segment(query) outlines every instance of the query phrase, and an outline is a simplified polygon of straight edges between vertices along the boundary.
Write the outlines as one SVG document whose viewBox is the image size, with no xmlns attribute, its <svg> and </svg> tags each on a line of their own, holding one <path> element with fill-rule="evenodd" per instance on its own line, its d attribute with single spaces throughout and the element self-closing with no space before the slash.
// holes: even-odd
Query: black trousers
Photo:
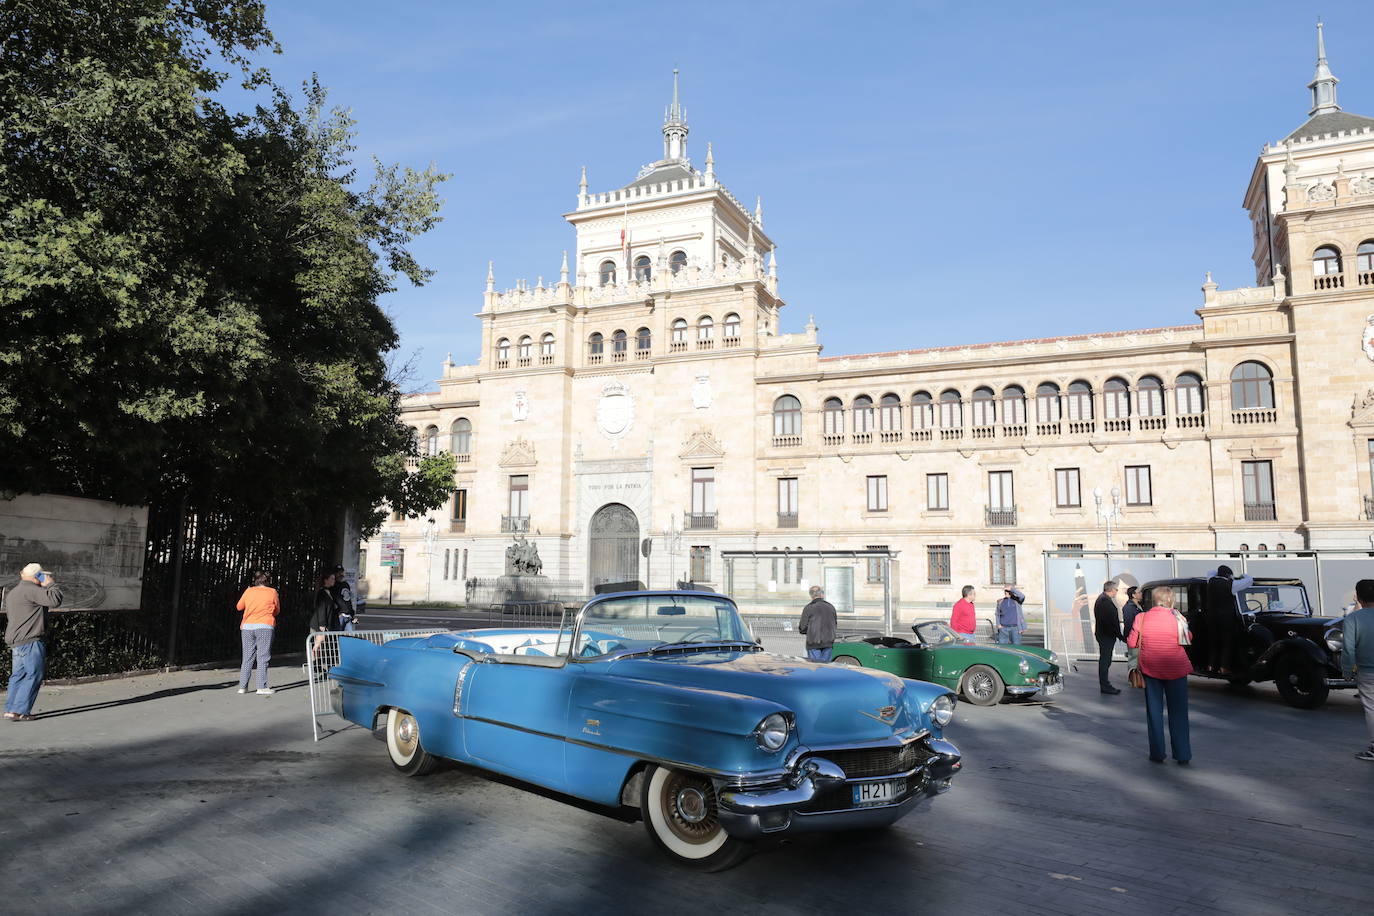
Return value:
<svg viewBox="0 0 1374 916">
<path fill-rule="evenodd" d="M 1100 687 L 1107 688 L 1111 686 L 1109 679 L 1109 672 L 1112 661 L 1113 652 L 1116 641 L 1115 637 L 1109 637 L 1105 639 L 1098 638 L 1099 652 L 1098 668 Z"/>
</svg>

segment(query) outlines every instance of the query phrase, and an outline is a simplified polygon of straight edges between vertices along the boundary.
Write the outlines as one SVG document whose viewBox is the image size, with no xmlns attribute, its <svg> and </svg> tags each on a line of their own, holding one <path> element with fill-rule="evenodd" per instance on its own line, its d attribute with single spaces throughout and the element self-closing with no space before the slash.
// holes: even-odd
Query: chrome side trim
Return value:
<svg viewBox="0 0 1374 916">
<path fill-rule="evenodd" d="M 453 704 L 453 714 L 459 717 L 463 717 L 462 708 L 462 695 L 466 681 L 474 666 L 475 662 L 470 659 L 460 669 L 456 679 Z"/>
</svg>

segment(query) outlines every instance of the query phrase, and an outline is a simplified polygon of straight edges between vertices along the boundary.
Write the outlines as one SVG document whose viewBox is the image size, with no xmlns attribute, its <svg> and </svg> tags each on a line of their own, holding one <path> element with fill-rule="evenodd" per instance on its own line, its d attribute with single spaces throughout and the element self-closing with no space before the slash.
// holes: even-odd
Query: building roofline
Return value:
<svg viewBox="0 0 1374 916">
<path fill-rule="evenodd" d="M 1185 331 L 1201 331 L 1203 324 L 1184 325 L 1062 336 L 934 347 L 904 350 L 849 354 L 821 357 L 818 362 L 829 362 L 867 358 L 878 358 L 969 350 L 984 350 L 994 348 L 1030 344 L 1044 344 L 1065 341 L 1082 341 L 1106 338 L 1117 338 L 1143 334 Z"/>
</svg>

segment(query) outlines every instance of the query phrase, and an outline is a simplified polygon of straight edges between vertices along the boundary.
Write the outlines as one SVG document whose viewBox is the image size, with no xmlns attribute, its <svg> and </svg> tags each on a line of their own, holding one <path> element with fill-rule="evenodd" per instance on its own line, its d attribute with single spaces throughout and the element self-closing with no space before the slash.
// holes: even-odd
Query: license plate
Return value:
<svg viewBox="0 0 1374 916">
<path fill-rule="evenodd" d="M 903 792 L 905 787 L 905 780 L 895 780 L 883 782 L 858 784 L 852 787 L 853 803 L 854 807 L 860 807 L 889 804 L 897 800 Z"/>
<path fill-rule="evenodd" d="M 1047 685 L 1043 688 L 1043 692 L 1047 695 L 1052 695 L 1057 694 L 1063 691 L 1063 683 L 1052 683 Z"/>
</svg>

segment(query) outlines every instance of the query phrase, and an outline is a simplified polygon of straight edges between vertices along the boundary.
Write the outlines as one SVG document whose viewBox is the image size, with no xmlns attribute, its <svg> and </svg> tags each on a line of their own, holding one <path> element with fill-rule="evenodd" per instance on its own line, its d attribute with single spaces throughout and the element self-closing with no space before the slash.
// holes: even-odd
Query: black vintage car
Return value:
<svg viewBox="0 0 1374 916">
<path fill-rule="evenodd" d="M 1240 622 L 1217 628 L 1210 613 L 1208 579 L 1196 577 L 1153 581 L 1142 586 L 1142 608 L 1152 607 L 1152 589 L 1167 585 L 1175 591 L 1175 607 L 1184 613 L 1194 638 L 1186 651 L 1193 663 L 1195 676 L 1226 680 L 1236 685 L 1272 679 L 1285 702 L 1298 708 L 1316 708 L 1324 703 L 1331 688 L 1354 688 L 1355 682 L 1345 677 L 1340 664 L 1342 619 L 1314 616 L 1301 579 L 1255 579 L 1235 595 Z M 1207 670 L 1216 640 L 1223 640 L 1222 650 L 1230 669 L 1225 673 Z"/>
</svg>

